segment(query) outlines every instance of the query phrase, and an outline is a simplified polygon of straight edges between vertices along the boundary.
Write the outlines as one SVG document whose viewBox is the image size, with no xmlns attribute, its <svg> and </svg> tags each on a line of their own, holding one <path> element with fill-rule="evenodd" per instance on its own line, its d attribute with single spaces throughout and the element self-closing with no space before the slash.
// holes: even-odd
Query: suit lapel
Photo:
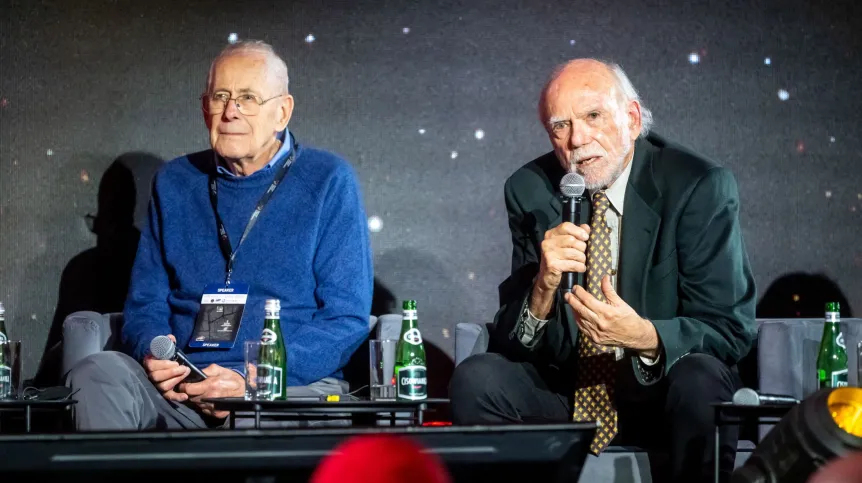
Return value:
<svg viewBox="0 0 862 483">
<path fill-rule="evenodd" d="M 638 313 L 644 313 L 646 303 L 644 282 L 655 247 L 661 219 L 659 208 L 661 201 L 661 194 L 656 185 L 652 175 L 652 166 L 655 149 L 646 141 L 639 139 L 636 143 L 632 169 L 626 190 L 621 232 L 618 290 L 621 297 Z"/>
</svg>

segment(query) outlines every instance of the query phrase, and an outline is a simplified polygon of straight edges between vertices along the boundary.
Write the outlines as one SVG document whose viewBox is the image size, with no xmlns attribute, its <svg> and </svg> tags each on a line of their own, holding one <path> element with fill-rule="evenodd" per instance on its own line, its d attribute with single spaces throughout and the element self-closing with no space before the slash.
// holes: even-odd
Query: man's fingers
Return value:
<svg viewBox="0 0 862 483">
<path fill-rule="evenodd" d="M 223 369 L 221 366 L 214 364 L 210 364 L 210 365 L 203 369 L 202 372 L 209 377 L 214 377 L 218 375 Z"/>
<path fill-rule="evenodd" d="M 582 287 L 579 286 L 574 289 L 574 294 L 581 304 L 595 316 L 596 314 L 603 313 L 608 308 L 608 304 L 600 301 Z"/>
<path fill-rule="evenodd" d="M 612 283 L 609 275 L 605 275 L 602 280 L 602 290 L 606 298 L 611 305 L 617 306 L 624 302 L 618 295 L 615 290 Z"/>
<path fill-rule="evenodd" d="M 557 252 L 557 256 L 562 260 L 570 262 L 575 262 L 586 263 L 586 256 L 584 252 L 579 250 L 575 248 L 560 248 Z"/>
<path fill-rule="evenodd" d="M 183 365 L 154 371 L 149 374 L 151 380 L 155 383 L 160 383 L 174 378 L 179 376 L 184 377 L 189 374 L 189 369 Z"/>
<path fill-rule="evenodd" d="M 183 402 L 188 400 L 188 395 L 183 393 L 179 393 L 171 390 L 163 393 L 164 398 L 170 401 L 179 402 Z"/>
<path fill-rule="evenodd" d="M 571 301 L 569 302 L 575 312 L 581 316 L 587 318 L 593 325 L 598 319 L 596 311 L 592 309 L 591 304 L 594 302 L 600 304 L 597 300 L 582 287 L 577 286 L 573 289 Z"/>
<path fill-rule="evenodd" d="M 187 375 L 181 375 L 155 384 L 158 389 L 162 392 L 172 391 Z"/>
<path fill-rule="evenodd" d="M 144 360 L 143 365 L 145 369 L 148 373 L 152 374 L 159 371 L 166 370 L 179 367 L 179 365 L 176 361 L 160 360 L 151 358 Z"/>
<path fill-rule="evenodd" d="M 589 227 L 586 225 L 577 226 L 568 222 L 564 222 L 549 231 L 555 236 L 566 235 L 572 236 L 579 240 L 586 242 L 589 237 Z"/>
<path fill-rule="evenodd" d="M 182 384 L 180 388 L 181 391 L 187 394 L 191 397 L 199 396 L 205 394 L 209 389 L 210 383 L 213 379 L 208 379 L 203 381 L 195 383 L 190 383 Z"/>
</svg>

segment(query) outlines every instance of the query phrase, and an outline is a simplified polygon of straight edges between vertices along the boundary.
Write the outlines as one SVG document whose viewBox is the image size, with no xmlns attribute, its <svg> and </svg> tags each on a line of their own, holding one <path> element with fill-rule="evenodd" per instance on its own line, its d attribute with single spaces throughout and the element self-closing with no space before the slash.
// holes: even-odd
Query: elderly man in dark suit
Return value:
<svg viewBox="0 0 862 483">
<path fill-rule="evenodd" d="M 543 90 L 538 108 L 554 151 L 524 165 L 505 182 L 505 198 L 513 244 L 512 275 L 500 285 L 501 307 L 496 315 L 489 353 L 473 356 L 457 367 L 450 386 L 454 422 L 458 424 L 500 424 L 572 421 L 601 421 L 590 450 L 597 455 L 611 442 L 667 449 L 670 456 L 669 470 L 672 481 L 706 481 L 711 475 L 714 435 L 711 402 L 728 401 L 740 384 L 735 366 L 750 349 L 755 337 L 755 288 L 739 225 L 739 200 L 736 182 L 729 170 L 649 132 L 652 117 L 620 66 L 589 59 L 575 59 L 556 70 Z M 585 178 L 589 224 L 579 226 L 562 221 L 558 184 L 566 172 L 577 172 Z M 728 428 L 723 436 L 721 464 L 726 478 L 732 470 L 737 438 L 736 429 Z M 565 294 L 559 288 L 563 272 L 585 273 L 584 284 Z"/>
</svg>

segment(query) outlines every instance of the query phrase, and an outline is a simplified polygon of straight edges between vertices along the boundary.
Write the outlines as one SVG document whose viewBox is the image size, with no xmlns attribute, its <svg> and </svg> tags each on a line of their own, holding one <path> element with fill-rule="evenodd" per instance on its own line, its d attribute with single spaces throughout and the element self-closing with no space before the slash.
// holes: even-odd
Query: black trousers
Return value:
<svg viewBox="0 0 862 483">
<path fill-rule="evenodd" d="M 668 451 L 669 461 L 664 471 L 654 469 L 654 474 L 666 474 L 662 481 L 685 482 L 707 482 L 713 480 L 714 462 L 714 415 L 711 402 L 731 401 L 733 393 L 741 386 L 737 373 L 714 357 L 703 354 L 690 354 L 679 360 L 661 380 L 650 386 L 632 384 L 617 388 L 615 399 L 618 415 L 618 433 L 611 444 L 639 446 L 646 449 Z M 475 354 L 456 367 L 450 385 L 451 410 L 454 424 L 479 424 L 558 423 L 572 420 L 573 387 L 567 376 L 552 369 L 540 369 L 531 363 L 511 361 L 498 353 Z M 737 426 L 722 427 L 720 455 L 721 479 L 728 482 L 733 469 L 738 437 Z"/>
</svg>

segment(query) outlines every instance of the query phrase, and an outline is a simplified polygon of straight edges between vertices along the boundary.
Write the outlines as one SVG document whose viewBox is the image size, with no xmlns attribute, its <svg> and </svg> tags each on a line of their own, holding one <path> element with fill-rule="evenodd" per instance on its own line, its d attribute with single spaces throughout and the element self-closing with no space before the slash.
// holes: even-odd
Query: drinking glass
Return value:
<svg viewBox="0 0 862 483">
<path fill-rule="evenodd" d="M 370 340 L 370 394 L 372 400 L 394 400 L 396 397 L 396 390 L 393 377 L 394 373 L 395 357 L 395 352 L 397 340 L 391 339 L 383 340 Z"/>
</svg>

